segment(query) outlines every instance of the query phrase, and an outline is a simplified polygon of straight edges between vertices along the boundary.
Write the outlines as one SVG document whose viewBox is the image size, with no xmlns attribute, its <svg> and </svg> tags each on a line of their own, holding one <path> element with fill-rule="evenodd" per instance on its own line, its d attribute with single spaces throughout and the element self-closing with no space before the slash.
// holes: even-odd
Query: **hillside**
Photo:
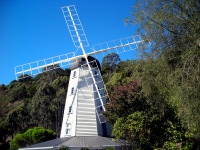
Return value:
<svg viewBox="0 0 200 150">
<path fill-rule="evenodd" d="M 177 0 L 171 1 L 149 0 L 140 0 L 137 4 L 132 7 L 133 11 L 130 17 L 125 18 L 126 24 L 137 24 L 138 28 L 138 32 L 145 40 L 143 45 L 139 46 L 140 58 L 136 60 L 121 61 L 119 55 L 112 53 L 104 57 L 101 65 L 102 67 L 101 72 L 111 99 L 107 101 L 106 108 L 104 115 L 113 128 L 112 135 L 117 139 L 125 139 L 132 145 L 134 149 L 195 149 L 199 149 L 200 145 L 200 61 L 200 21 L 199 16 L 200 4 L 198 0 Z M 22 80 L 12 81 L 8 86 L 0 85 L 0 143 L 6 145 L 16 133 L 23 132 L 32 127 L 39 126 L 51 129 L 59 136 L 65 99 L 70 72 L 69 68 L 64 70 L 59 69 L 38 75 L 33 78 L 28 77 Z M 150 43 L 150 47 L 143 46 Z"/>
<path fill-rule="evenodd" d="M 66 95 L 70 70 L 68 69 L 63 70 L 58 68 L 57 70 L 51 71 L 41 74 L 40 74 L 33 78 L 30 77 L 18 80 L 18 81 L 14 80 L 8 86 L 2 85 L 0 87 L 0 118 L 1 122 L 0 122 L 1 142 L 5 142 L 11 140 L 9 139 L 19 132 L 23 132 L 32 127 L 39 126 L 43 126 L 43 127 L 52 129 L 59 134 L 60 130 L 62 117 Z"/>
<path fill-rule="evenodd" d="M 104 114 L 113 127 L 113 136 L 118 137 L 115 133 L 116 120 L 121 117 L 125 118 L 132 114 L 139 112 L 142 112 L 145 117 L 145 131 L 138 133 L 146 139 L 148 137 L 149 140 L 147 146 L 151 143 L 151 147 L 162 147 L 167 142 L 183 142 L 183 144 L 187 144 L 187 142 L 193 135 L 197 135 L 196 128 L 195 130 L 187 127 L 178 115 L 178 110 L 183 109 L 174 106 L 169 99 L 170 88 L 166 87 L 167 83 L 163 79 L 167 74 L 167 68 L 161 68 L 161 66 L 157 67 L 156 64 L 161 64 L 160 59 L 156 60 L 140 60 L 136 61 L 132 60 L 126 61 L 118 61 L 109 66 L 106 64 L 104 58 L 104 65 L 102 65 L 102 74 L 110 96 L 110 101 L 108 101 L 106 108 L 107 110 Z M 59 137 L 61 127 L 62 117 L 70 72 L 69 69 L 62 70 L 61 68 L 56 70 L 37 75 L 35 78 L 26 78 L 18 81 L 14 80 L 7 86 L 1 85 L 0 93 L 1 95 L 1 107 L 0 111 L 1 123 L 0 125 L 1 129 L 1 142 L 5 144 L 7 142 L 17 133 L 21 133 L 32 127 L 40 126 L 54 130 Z M 137 139 L 134 135 L 130 140 Z M 115 54 L 111 54 L 118 58 L 120 57 Z M 109 71 L 112 67 L 113 71 Z M 184 136 L 186 135 L 191 135 L 188 137 Z M 171 140 L 175 138 L 175 141 Z"/>
</svg>

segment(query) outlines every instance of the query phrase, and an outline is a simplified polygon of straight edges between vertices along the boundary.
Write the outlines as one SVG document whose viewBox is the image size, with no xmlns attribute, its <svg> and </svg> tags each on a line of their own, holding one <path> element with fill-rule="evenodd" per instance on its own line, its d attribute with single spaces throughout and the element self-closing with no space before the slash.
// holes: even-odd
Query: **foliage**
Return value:
<svg viewBox="0 0 200 150">
<path fill-rule="evenodd" d="M 118 139 L 120 138 L 128 140 L 134 148 L 147 149 L 157 148 L 163 146 L 165 142 L 170 141 L 174 143 L 179 142 L 185 141 L 185 130 L 181 127 L 180 122 L 176 116 L 174 111 L 164 100 L 164 104 L 159 104 L 159 102 L 155 102 L 155 100 L 161 101 L 163 97 L 162 95 L 155 96 L 151 95 L 145 95 L 139 83 L 135 81 L 121 86 L 116 86 L 110 96 L 110 101 L 106 107 L 106 111 L 104 115 L 109 122 L 113 125 L 113 135 Z M 174 137 L 178 138 L 174 142 L 171 138 L 173 132 L 167 132 L 172 128 L 169 128 L 171 125 L 174 126 L 173 131 L 176 131 L 178 133 Z M 157 91 L 156 88 L 150 94 L 159 94 L 157 93 L 152 93 Z M 137 124 L 142 130 L 137 129 Z"/>
<path fill-rule="evenodd" d="M 139 29 L 140 33 L 145 33 L 146 39 L 150 39 L 152 44 L 151 51 L 148 55 L 156 60 L 160 58 L 164 59 L 164 65 L 167 66 L 169 72 L 166 73 L 166 78 L 162 79 L 167 82 L 168 96 L 168 100 L 173 106 L 177 108 L 177 112 L 178 116 L 182 118 L 182 122 L 192 133 L 200 135 L 199 128 L 200 130 L 200 120 L 199 116 L 200 104 L 199 98 L 200 96 L 198 91 L 199 87 L 199 83 L 200 49 L 199 42 L 200 28 L 200 24 L 199 13 L 200 5 L 198 0 L 190 0 L 192 1 L 184 0 L 181 1 L 177 0 L 172 1 L 148 0 L 137 1 L 139 2 L 133 7 L 133 15 L 129 18 L 126 19 L 127 23 L 137 23 L 140 27 Z M 162 72 L 158 72 L 158 75 L 163 73 Z M 159 67 L 164 68 L 161 64 Z M 147 57 L 144 54 L 143 57 Z"/>
<path fill-rule="evenodd" d="M 145 147 L 148 149 L 148 147 L 146 147 L 149 143 L 148 139 L 149 140 L 148 136 L 149 132 L 147 130 L 145 133 L 146 128 L 145 127 L 145 119 L 147 119 L 145 115 L 141 112 L 140 112 L 137 111 L 132 114 L 131 114 L 126 118 L 122 117 L 117 119 L 115 124 L 114 125 L 112 133 L 113 137 L 114 136 L 118 139 L 123 138 L 121 139 L 127 140 L 130 145 L 135 149 L 145 149 Z"/>
<path fill-rule="evenodd" d="M 45 74 L 40 74 L 33 78 L 18 80 L 19 81 L 13 80 L 8 86 L 2 85 L 0 91 L 0 116 L 1 120 L 0 125 L 0 147 L 2 146 L 7 147 L 8 143 L 8 140 L 18 133 L 21 133 L 25 131 L 29 128 L 37 126 L 40 126 L 54 130 L 59 136 L 64 108 L 69 77 L 69 69 L 63 70 L 59 68 L 49 72 Z"/>
<path fill-rule="evenodd" d="M 113 147 L 109 147 L 105 148 L 105 150 L 115 150 L 115 148 Z"/>
<path fill-rule="evenodd" d="M 16 134 L 12 141 L 10 143 L 10 150 L 16 150 L 21 147 L 24 147 L 26 145 L 26 141 L 25 136 L 24 138 L 22 134 Z"/>
<path fill-rule="evenodd" d="M 199 42 L 200 28 L 200 21 L 199 16 L 200 4 L 198 0 L 175 0 L 171 1 L 149 0 L 138 0 L 136 4 L 132 7 L 133 13 L 125 21 L 129 24 L 137 24 L 139 28 L 138 31 L 142 36 L 145 41 L 144 45 L 151 41 L 151 48 L 139 47 L 141 52 L 141 57 L 139 60 L 121 61 L 117 54 L 112 53 L 103 58 L 102 65 L 102 73 L 104 81 L 110 94 L 110 100 L 107 104 L 104 115 L 114 128 L 112 133 L 118 138 L 123 138 L 129 140 L 134 147 L 142 149 L 179 149 L 191 149 L 191 142 L 196 141 L 193 146 L 199 147 L 198 143 L 200 135 L 200 81 L 200 46 Z M 40 74 L 33 78 L 29 77 L 26 79 L 12 81 L 8 86 L 0 85 L 0 116 L 1 120 L 0 125 L 0 144 L 5 143 L 8 138 L 13 136 L 17 133 L 21 133 L 31 127 L 40 126 L 52 129 L 59 135 L 64 107 L 70 71 L 70 69 L 64 69 L 59 68 Z M 18 141 L 23 144 L 23 139 L 22 135 L 18 135 Z M 33 133 L 30 130 L 27 134 Z M 121 130 L 123 128 L 128 130 Z"/>
<path fill-rule="evenodd" d="M 29 81 L 33 78 L 32 77 L 26 74 L 24 75 L 22 75 L 18 77 L 19 81 L 18 79 L 19 82 L 24 82 L 24 83 Z"/>
<path fill-rule="evenodd" d="M 16 134 L 12 141 L 10 143 L 10 150 L 16 150 L 21 147 L 24 147 L 29 145 L 34 144 L 41 142 L 42 142 L 53 139 L 56 137 L 56 133 L 54 131 L 47 129 L 45 129 L 41 127 L 34 127 L 36 128 L 29 129 L 24 133 L 20 134 Z"/>
<path fill-rule="evenodd" d="M 120 58 L 118 54 L 114 53 L 111 53 L 107 55 L 103 58 L 102 65 L 102 70 L 106 71 L 110 70 L 112 73 L 114 71 L 117 65 L 120 61 Z"/>
<path fill-rule="evenodd" d="M 61 145 L 59 149 L 60 150 L 70 150 L 70 148 L 63 145 Z"/>
<path fill-rule="evenodd" d="M 5 85 L 4 84 L 0 84 L 0 90 L 3 91 L 6 89 Z"/>
<path fill-rule="evenodd" d="M 132 113 L 134 111 L 141 111 L 148 108 L 148 105 L 140 93 L 140 88 L 137 81 L 132 81 L 132 82 L 125 85 L 117 86 L 114 89 L 110 96 L 111 101 L 107 103 L 106 107 L 106 111 L 104 114 L 104 115 L 109 123 L 114 124 L 117 118 L 121 117 L 125 117 Z"/>
<path fill-rule="evenodd" d="M 107 55 L 103 58 L 102 63 L 102 74 L 106 74 L 106 78 L 104 78 L 105 83 L 106 82 L 108 81 L 115 70 L 117 66 L 120 61 L 120 58 L 118 54 L 114 53 L 111 53 Z"/>
<path fill-rule="evenodd" d="M 27 93 L 26 88 L 25 86 L 19 86 L 21 87 L 14 89 L 16 90 L 13 90 L 11 102 L 13 102 L 17 100 L 22 99 L 26 97 L 27 97 Z"/>
</svg>

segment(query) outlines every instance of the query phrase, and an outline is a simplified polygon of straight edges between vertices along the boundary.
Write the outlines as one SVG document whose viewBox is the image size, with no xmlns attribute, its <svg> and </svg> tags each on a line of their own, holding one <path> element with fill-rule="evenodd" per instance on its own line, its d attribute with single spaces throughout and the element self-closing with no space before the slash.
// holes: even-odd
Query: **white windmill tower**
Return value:
<svg viewBox="0 0 200 150">
<path fill-rule="evenodd" d="M 107 96 L 108 96 L 103 82 L 99 68 L 100 66 L 98 60 L 91 56 L 95 55 L 98 58 L 98 54 L 107 52 L 112 53 L 114 52 L 118 54 L 124 52 L 137 49 L 139 43 L 143 42 L 139 36 L 130 37 L 111 41 L 95 45 L 92 47 L 93 52 L 86 53 L 85 48 L 89 46 L 87 39 L 76 10 L 75 6 L 71 5 L 71 6 L 62 7 L 62 11 L 67 25 L 72 39 L 76 48 L 82 50 L 82 55 L 75 56 L 77 54 L 73 52 L 38 61 L 25 64 L 15 67 L 15 73 L 17 79 L 26 77 L 26 75 L 34 76 L 37 74 L 64 66 L 71 65 L 71 72 L 64 112 L 61 133 L 60 137 L 83 136 L 110 136 L 110 131 L 108 123 L 103 119 L 102 113 L 105 109 L 104 104 L 105 106 Z"/>
</svg>

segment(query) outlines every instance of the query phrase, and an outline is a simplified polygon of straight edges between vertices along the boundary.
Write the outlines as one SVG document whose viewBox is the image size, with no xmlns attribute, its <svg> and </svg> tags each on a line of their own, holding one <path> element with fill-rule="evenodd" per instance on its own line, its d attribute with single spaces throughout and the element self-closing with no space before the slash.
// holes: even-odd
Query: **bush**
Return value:
<svg viewBox="0 0 200 150">
<path fill-rule="evenodd" d="M 105 150 L 115 150 L 115 148 L 113 147 L 109 147 L 105 148 Z"/>
<path fill-rule="evenodd" d="M 36 127 L 32 129 L 28 129 L 25 133 L 21 134 L 16 134 L 15 136 L 10 143 L 10 150 L 17 150 L 18 148 L 23 147 L 34 144 L 41 142 L 47 141 L 52 139 L 56 138 L 56 133 L 54 131 L 47 129 L 42 128 L 44 127 Z"/>
<path fill-rule="evenodd" d="M 24 134 L 16 134 L 12 141 L 10 143 L 10 150 L 16 150 L 20 147 L 22 147 L 26 146 L 26 140 L 24 136 L 22 135 Z"/>
<path fill-rule="evenodd" d="M 61 145 L 59 149 L 60 150 L 70 150 L 69 147 L 67 147 L 63 145 Z"/>
</svg>

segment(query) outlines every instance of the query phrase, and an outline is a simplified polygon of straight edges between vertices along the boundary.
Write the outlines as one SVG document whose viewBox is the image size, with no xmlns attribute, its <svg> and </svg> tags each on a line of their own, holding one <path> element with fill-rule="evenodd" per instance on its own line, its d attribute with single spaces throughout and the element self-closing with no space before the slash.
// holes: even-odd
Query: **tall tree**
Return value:
<svg viewBox="0 0 200 150">
<path fill-rule="evenodd" d="M 200 5 L 199 0 L 175 0 L 171 1 L 165 0 L 162 1 L 158 0 L 138 0 L 136 4 L 133 8 L 132 16 L 126 19 L 126 23 L 136 23 L 140 27 L 139 32 L 143 34 L 143 36 L 150 40 L 152 44 L 150 53 L 148 58 L 152 58 L 155 60 L 161 57 L 164 65 L 158 67 L 164 68 L 165 65 L 169 69 L 165 78 L 163 76 L 163 81 L 167 81 L 165 86 L 167 87 L 165 98 L 173 107 L 177 109 L 177 114 L 181 119 L 184 126 L 188 128 L 193 134 L 200 135 L 200 119 L 199 115 L 200 111 L 200 93 L 199 95 L 200 79 L 200 48 L 199 44 L 200 30 L 200 17 L 199 19 L 200 11 Z M 163 72 L 152 71 L 156 76 L 160 76 Z M 158 89 L 159 93 L 163 93 L 162 89 Z"/>
<path fill-rule="evenodd" d="M 176 116 L 174 111 L 167 103 L 162 93 L 158 93 L 159 91 L 157 88 L 156 84 L 152 83 L 152 86 L 149 94 L 146 94 L 142 91 L 146 91 L 148 89 L 142 90 L 143 85 L 140 85 L 139 82 L 134 81 L 132 82 L 121 86 L 117 85 L 114 89 L 111 94 L 110 99 L 106 107 L 106 111 L 104 114 L 108 122 L 110 122 L 113 127 L 113 136 L 119 139 L 121 138 L 126 140 L 136 149 L 147 149 L 164 148 L 165 143 L 169 143 L 174 146 L 180 142 L 185 142 L 185 130 L 180 125 L 180 121 Z M 173 147 L 168 147 L 166 148 L 170 149 Z M 182 145 L 182 149 L 183 147 L 186 145 Z"/>
<path fill-rule="evenodd" d="M 148 108 L 148 105 L 145 100 L 144 97 L 140 94 L 141 90 L 139 86 L 137 81 L 131 81 L 133 82 L 123 85 L 119 86 L 115 86 L 115 87 L 110 96 L 110 102 L 107 103 L 106 107 L 106 111 L 104 114 L 108 122 L 112 125 L 114 124 L 117 118 L 122 117 L 126 117 L 130 114 L 135 111 L 141 111 Z"/>
<path fill-rule="evenodd" d="M 103 70 L 102 74 L 107 73 L 108 75 L 108 80 L 105 81 L 108 81 L 110 79 L 111 75 L 115 70 L 117 66 L 121 59 L 120 58 L 118 54 L 114 53 L 111 53 L 107 55 L 103 58 L 102 63 L 102 72 Z"/>
<path fill-rule="evenodd" d="M 35 95 L 32 100 L 32 108 L 31 113 L 33 121 L 33 124 L 36 125 L 42 126 L 46 128 L 50 128 L 52 123 L 55 121 L 53 116 L 52 113 L 53 113 L 50 108 L 51 108 L 51 104 L 54 98 L 55 98 L 56 92 L 54 88 L 46 83 L 44 83 L 37 91 Z"/>
</svg>

